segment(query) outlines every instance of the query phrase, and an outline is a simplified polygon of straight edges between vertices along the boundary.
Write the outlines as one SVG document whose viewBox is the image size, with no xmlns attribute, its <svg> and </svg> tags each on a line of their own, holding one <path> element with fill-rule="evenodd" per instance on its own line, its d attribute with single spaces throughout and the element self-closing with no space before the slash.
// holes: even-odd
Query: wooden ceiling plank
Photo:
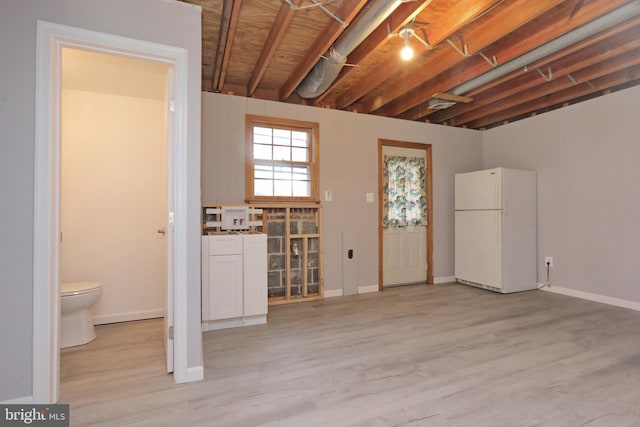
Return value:
<svg viewBox="0 0 640 427">
<path fill-rule="evenodd" d="M 283 1 L 266 40 L 262 51 L 250 78 L 247 88 L 247 95 L 252 96 L 255 92 L 266 71 L 269 64 L 273 56 L 280 45 L 293 18 L 295 11 L 288 3 Z M 301 0 L 290 0 L 296 6 L 301 3 Z"/>
<path fill-rule="evenodd" d="M 583 83 L 578 85 L 574 85 L 567 89 L 544 96 L 540 98 L 503 111 L 486 116 L 479 120 L 473 122 L 467 123 L 468 127 L 476 129 L 489 126 L 496 123 L 546 108 L 569 101 L 591 93 L 600 91 L 632 81 L 640 79 L 640 64 L 636 66 L 612 73 L 590 82 L 591 84 Z"/>
<path fill-rule="evenodd" d="M 220 16 L 220 21 L 218 29 L 218 35 L 211 76 L 211 86 L 213 90 L 217 89 L 219 80 L 221 73 L 226 40 L 229 28 L 229 24 L 233 0 L 223 0 L 222 9 Z"/>
<path fill-rule="evenodd" d="M 479 52 L 492 43 L 501 38 L 505 35 L 511 33 L 535 18 L 542 15 L 563 2 L 562 0 L 538 0 L 534 2 L 527 0 L 518 0 L 510 3 L 483 18 L 481 25 L 476 25 L 463 29 L 460 35 L 467 46 L 469 54 L 474 54 Z M 529 35 L 535 38 L 535 33 Z"/>
<path fill-rule="evenodd" d="M 511 109 L 519 105 L 530 101 L 565 89 L 575 85 L 564 73 L 563 75 L 558 75 L 550 82 L 546 82 L 542 79 L 538 79 L 539 85 L 524 90 L 503 99 L 499 102 L 495 102 L 487 105 L 483 108 L 473 110 L 461 115 L 457 116 L 454 120 L 456 124 L 467 124 L 486 116 L 505 110 Z M 577 71 L 572 73 L 572 77 L 579 83 L 584 83 L 638 64 L 640 61 L 640 49 L 639 49 L 620 55 L 614 58 Z"/>
<path fill-rule="evenodd" d="M 226 33 L 226 38 L 224 46 L 224 52 L 220 68 L 220 76 L 217 83 L 217 90 L 220 91 L 223 89 L 227 71 L 229 64 L 229 60 L 230 56 L 236 29 L 237 27 L 238 19 L 242 3 L 242 0 L 233 0 L 233 4 L 228 24 L 228 29 Z"/>
<path fill-rule="evenodd" d="M 547 67 L 549 63 L 572 53 L 578 51 L 598 42 L 637 26 L 640 22 L 640 18 L 636 18 L 616 26 L 603 33 L 598 34 L 583 41 L 575 44 L 568 48 L 548 56 L 541 60 L 529 65 L 528 69 Z M 491 83 L 495 86 L 499 85 L 504 80 L 508 80 L 514 77 L 512 74 L 522 74 L 526 72 L 524 70 L 520 70 L 496 80 Z M 486 90 L 489 86 L 480 88 L 470 92 L 466 95 L 473 96 L 481 90 Z M 581 25 L 585 22 L 580 22 L 580 24 L 575 26 Z"/>
<path fill-rule="evenodd" d="M 374 88 L 381 86 L 388 79 L 408 66 L 399 58 L 394 57 L 386 61 L 366 76 L 358 80 L 356 84 L 351 87 L 336 100 L 336 105 L 338 109 L 345 109 L 368 93 Z M 426 66 L 429 53 L 424 56 L 420 56 L 427 51 L 426 47 L 420 44 L 418 49 L 414 48 L 414 60 L 413 67 Z"/>
<path fill-rule="evenodd" d="M 380 86 L 384 81 L 406 68 L 407 64 L 395 57 L 390 59 L 386 62 L 346 91 L 340 98 L 336 100 L 336 106 L 340 109 L 345 109 L 375 88 Z M 456 21 L 455 18 L 460 19 L 473 19 L 488 9 L 496 2 L 484 0 L 478 3 L 479 7 L 474 6 L 475 1 L 469 0 L 457 3 L 461 7 L 465 6 L 472 12 L 461 17 L 459 13 L 452 15 L 454 18 L 448 18 L 444 20 L 444 23 L 437 26 L 437 32 L 433 37 L 441 41 L 452 35 L 457 30 L 468 23 L 467 21 Z M 419 44 L 417 48 L 414 45 L 414 68 L 423 68 L 419 64 L 425 64 L 425 59 L 421 56 L 423 55 L 431 59 L 437 63 L 440 59 L 430 58 L 433 56 L 437 57 L 442 54 L 442 48 L 431 52 L 425 45 Z M 461 57 L 456 56 L 450 58 L 452 64 L 460 61 Z M 365 104 L 363 108 L 367 108 L 369 112 L 374 111 Z M 434 46 L 438 45 L 428 40 Z"/>
<path fill-rule="evenodd" d="M 640 47 L 640 25 L 632 29 L 609 38 L 582 50 L 565 56 L 555 55 L 556 61 L 544 64 L 551 68 L 556 79 L 573 72 L 613 58 Z M 528 73 L 512 75 L 510 80 L 502 80 L 500 85 L 495 85 L 492 81 L 489 85 L 481 87 L 482 91 L 475 91 L 474 102 L 469 104 L 459 104 L 448 109 L 421 115 L 419 111 L 401 115 L 402 119 L 418 120 L 428 115 L 433 123 L 441 123 L 452 118 L 500 101 L 514 94 L 535 86 L 539 84 L 539 75 L 532 72 L 532 67 Z"/>
<path fill-rule="evenodd" d="M 572 10 L 572 4 L 566 3 L 552 9 L 520 28 L 508 37 L 502 38 L 495 46 L 485 52 L 487 56 L 496 56 L 502 64 L 513 59 L 545 43 L 554 39 L 576 27 L 580 26 L 625 3 L 625 0 L 608 0 L 604 6 L 601 2 L 591 2 L 587 5 L 571 20 L 567 19 Z M 394 117 L 420 104 L 428 101 L 428 94 L 418 85 L 410 94 L 382 109 L 377 114 Z M 483 61 L 478 61 L 474 65 L 464 68 L 462 72 L 455 75 L 455 81 L 442 87 L 439 91 L 447 91 L 457 86 L 457 82 L 462 76 L 465 81 L 474 77 L 489 69 L 489 65 Z"/>
<path fill-rule="evenodd" d="M 247 86 L 242 84 L 226 83 L 223 94 L 224 93 L 230 94 L 238 96 L 248 97 Z M 278 91 L 273 89 L 265 89 L 258 87 L 254 93 L 254 96 L 260 99 L 266 100 L 277 101 L 278 99 Z"/>
<path fill-rule="evenodd" d="M 569 89 L 553 97 L 549 97 L 539 103 L 531 103 L 518 110 L 519 114 L 514 116 L 510 114 L 508 119 L 494 121 L 486 120 L 487 124 L 477 127 L 472 128 L 477 129 L 484 130 L 538 115 L 575 104 L 620 90 L 638 85 L 640 84 L 640 77 L 637 72 L 633 74 L 638 78 L 622 77 L 622 74 L 617 75 L 617 79 L 609 79 L 611 86 L 592 87 L 585 85 L 581 85 L 579 90 Z M 531 108 L 538 108 L 532 111 Z M 553 102 L 559 99 L 559 102 Z M 466 124 L 464 127 L 469 128 Z M 603 80 L 604 83 L 608 82 Z"/>
<path fill-rule="evenodd" d="M 509 34 L 514 30 L 546 12 L 561 3 L 563 0 L 545 0 L 533 2 L 526 0 L 518 0 L 510 3 L 503 9 L 499 9 L 470 24 L 461 31 L 461 37 L 468 46 L 469 55 L 476 53 Z M 431 95 L 419 89 L 419 85 L 463 60 L 453 48 L 440 49 L 437 57 L 431 58 L 430 66 L 417 68 L 407 78 L 403 79 L 392 87 L 386 88 L 384 93 L 365 103 L 365 113 L 376 111 L 406 93 L 412 92 L 413 96 L 410 102 L 397 103 L 388 114 L 393 117 L 427 100 Z M 386 111 L 380 115 L 387 115 Z M 509 22 L 503 25 L 503 21 Z M 439 90 L 443 92 L 449 89 Z"/>
<path fill-rule="evenodd" d="M 456 95 L 448 93 L 442 92 L 437 92 L 432 95 L 432 98 L 436 98 L 462 103 L 468 103 L 473 101 L 473 98 L 465 96 Z"/>
<path fill-rule="evenodd" d="M 305 58 L 296 68 L 284 84 L 279 91 L 279 100 L 284 101 L 290 97 L 298 86 L 321 57 L 332 45 L 345 30 L 340 23 L 332 19 L 315 40 L 309 49 Z M 346 23 L 350 23 L 358 13 L 366 4 L 368 0 L 343 0 L 336 14 Z"/>
<path fill-rule="evenodd" d="M 433 110 L 428 107 L 428 102 L 434 93 L 443 92 L 457 85 L 462 83 L 475 74 L 470 74 L 469 70 L 481 69 L 486 66 L 486 62 L 479 56 L 474 56 L 462 61 L 419 86 L 420 93 L 419 98 L 425 100 L 408 110 L 399 112 L 395 117 L 410 120 L 415 120 L 419 117 L 426 117 L 428 114 L 438 110 Z M 374 113 L 383 116 L 388 109 L 398 108 L 400 111 L 405 102 L 412 103 L 412 97 L 418 96 L 413 92 L 401 97 Z"/>
<path fill-rule="evenodd" d="M 464 1 L 456 1 L 454 5 L 440 18 L 426 27 L 427 40 L 430 44 L 435 46 L 446 40 L 449 36 L 462 28 L 501 2 L 500 0 L 466 0 Z"/>
<path fill-rule="evenodd" d="M 355 49 L 349 54 L 348 59 L 349 64 L 359 64 L 364 61 L 385 44 L 389 37 L 389 32 L 395 33 L 415 19 L 417 15 L 425 9 L 433 0 L 411 2 L 401 4 L 387 20 L 375 30 Z M 314 104 L 318 105 L 322 102 L 355 67 L 344 67 L 339 75 L 329 88 L 321 95 L 314 100 Z"/>
</svg>

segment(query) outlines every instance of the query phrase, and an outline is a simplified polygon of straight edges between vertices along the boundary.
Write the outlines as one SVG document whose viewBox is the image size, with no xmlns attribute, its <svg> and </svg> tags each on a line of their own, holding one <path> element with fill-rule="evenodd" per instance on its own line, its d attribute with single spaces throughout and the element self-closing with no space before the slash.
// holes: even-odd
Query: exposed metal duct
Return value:
<svg viewBox="0 0 640 427">
<path fill-rule="evenodd" d="M 298 94 L 303 98 L 315 98 L 325 92 L 338 76 L 342 68 L 346 64 L 347 56 L 393 12 L 404 1 L 398 0 L 373 0 L 364 10 L 358 18 L 348 27 L 329 52 L 314 67 L 300 84 L 297 89 Z"/>
<path fill-rule="evenodd" d="M 534 49 L 514 59 L 492 69 L 460 85 L 447 92 L 454 95 L 462 95 L 501 77 L 518 69 L 523 68 L 532 63 L 579 42 L 621 23 L 640 15 L 640 1 L 634 1 L 618 8 L 588 23 Z"/>
</svg>

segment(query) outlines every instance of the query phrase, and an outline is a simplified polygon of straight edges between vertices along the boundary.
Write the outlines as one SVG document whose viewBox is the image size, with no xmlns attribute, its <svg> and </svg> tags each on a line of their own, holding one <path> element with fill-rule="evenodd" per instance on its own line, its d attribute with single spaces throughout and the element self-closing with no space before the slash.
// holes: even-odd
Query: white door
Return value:
<svg viewBox="0 0 640 427">
<path fill-rule="evenodd" d="M 502 210 L 482 210 L 478 211 L 455 211 L 455 278 L 498 288 L 502 288 L 502 278 L 501 274 L 502 268 L 501 246 L 502 236 Z"/>
<path fill-rule="evenodd" d="M 415 283 L 427 283 L 427 226 L 394 227 L 383 227 L 383 287 L 387 287 Z M 426 150 L 392 146 L 382 146 L 382 156 L 423 157 L 426 165 Z"/>
<path fill-rule="evenodd" d="M 413 283 L 424 283 L 426 280 L 426 226 L 413 226 L 415 227 L 397 228 L 386 228 L 383 233 L 383 251 L 385 264 L 383 271 L 383 282 L 384 286 L 389 286 Z"/>
</svg>

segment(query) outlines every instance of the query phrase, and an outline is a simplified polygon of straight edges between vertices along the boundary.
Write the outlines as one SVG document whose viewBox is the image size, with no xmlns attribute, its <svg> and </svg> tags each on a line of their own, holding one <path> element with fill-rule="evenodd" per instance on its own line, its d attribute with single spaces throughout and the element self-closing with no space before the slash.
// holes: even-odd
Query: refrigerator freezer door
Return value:
<svg viewBox="0 0 640 427">
<path fill-rule="evenodd" d="M 457 174 L 455 176 L 455 210 L 474 210 L 497 209 L 502 209 L 502 168 L 493 169 Z"/>
<path fill-rule="evenodd" d="M 484 211 L 455 211 L 455 278 L 498 289 L 502 289 L 502 210 L 486 210 Z"/>
</svg>

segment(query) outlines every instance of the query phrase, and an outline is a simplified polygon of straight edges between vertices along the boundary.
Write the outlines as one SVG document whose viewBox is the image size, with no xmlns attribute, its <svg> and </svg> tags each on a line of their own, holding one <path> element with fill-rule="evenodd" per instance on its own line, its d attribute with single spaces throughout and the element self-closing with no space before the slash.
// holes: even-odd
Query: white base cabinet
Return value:
<svg viewBox="0 0 640 427">
<path fill-rule="evenodd" d="M 266 317 L 268 309 L 267 280 L 267 234 L 222 234 L 202 236 L 202 330 L 205 331 L 266 323 Z"/>
</svg>

